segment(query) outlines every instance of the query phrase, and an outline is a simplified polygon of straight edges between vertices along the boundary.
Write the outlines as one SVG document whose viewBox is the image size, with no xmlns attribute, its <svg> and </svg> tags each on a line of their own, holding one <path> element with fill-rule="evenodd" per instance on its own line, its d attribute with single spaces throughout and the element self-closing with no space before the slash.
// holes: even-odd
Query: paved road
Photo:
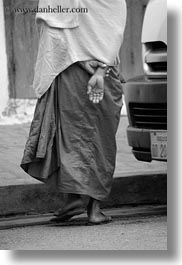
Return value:
<svg viewBox="0 0 182 265">
<path fill-rule="evenodd" d="M 70 225 L 67 224 L 63 225 L 50 225 L 30 227 L 12 229 L 0 231 L 0 249 L 3 250 L 7 249 L 20 250 L 98 250 L 167 250 L 167 216 L 154 216 L 152 217 L 132 217 L 123 219 L 122 217 L 115 218 L 113 222 L 108 224 L 97 226 L 87 226 L 85 220 L 77 221 L 72 221 Z"/>
</svg>

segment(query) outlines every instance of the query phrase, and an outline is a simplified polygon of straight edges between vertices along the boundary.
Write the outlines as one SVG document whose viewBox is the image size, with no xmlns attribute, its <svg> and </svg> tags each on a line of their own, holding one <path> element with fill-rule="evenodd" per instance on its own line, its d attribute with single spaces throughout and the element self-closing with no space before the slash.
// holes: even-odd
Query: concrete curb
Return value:
<svg viewBox="0 0 182 265">
<path fill-rule="evenodd" d="M 73 218 L 67 222 L 52 223 L 51 220 L 54 216 L 51 214 L 46 214 L 38 215 L 13 217 L 9 218 L 4 218 L 0 219 L 0 230 L 10 229 L 14 228 L 32 226 L 44 225 L 63 226 L 69 226 L 73 224 L 82 225 L 87 225 L 88 223 L 88 218 L 85 212 L 82 214 Z M 147 205 L 143 206 L 139 206 L 135 207 L 129 206 L 111 209 L 107 209 L 103 212 L 110 217 L 111 215 L 114 220 L 120 219 L 130 221 L 134 218 L 148 217 L 155 216 L 166 216 L 167 214 L 167 205 L 159 205 L 161 206 L 155 205 Z"/>
<path fill-rule="evenodd" d="M 10 186 L 0 187 L 0 217 L 9 216 L 21 215 L 34 214 L 39 214 L 52 213 L 57 209 L 62 206 L 64 196 L 59 193 L 53 187 L 42 184 L 32 184 L 28 185 L 24 185 Z M 167 203 L 167 174 L 159 172 L 149 174 L 147 173 L 137 174 L 137 176 L 132 175 L 125 177 L 118 177 L 114 179 L 112 190 L 110 196 L 107 201 L 101 203 L 103 208 L 120 206 L 123 205 L 160 204 L 163 205 Z"/>
</svg>

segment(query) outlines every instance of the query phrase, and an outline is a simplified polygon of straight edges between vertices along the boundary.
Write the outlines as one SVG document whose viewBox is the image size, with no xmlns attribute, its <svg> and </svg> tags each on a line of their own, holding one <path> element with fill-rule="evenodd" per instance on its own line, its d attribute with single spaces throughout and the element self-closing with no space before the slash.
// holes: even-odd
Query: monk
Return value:
<svg viewBox="0 0 182 265">
<path fill-rule="evenodd" d="M 36 18 L 39 31 L 39 45 L 33 85 L 38 99 L 23 157 L 21 167 L 31 176 L 47 184 L 51 178 L 55 181 L 60 192 L 68 195 L 64 206 L 56 212 L 53 221 L 59 222 L 66 221 L 84 212 L 86 206 L 88 216 L 88 222 L 92 224 L 100 224 L 111 221 L 111 217 L 104 215 L 100 208 L 100 202 L 108 198 L 111 190 L 115 167 L 116 151 L 116 141 L 115 137 L 119 122 L 122 104 L 122 87 L 123 77 L 118 73 L 119 53 L 122 44 L 126 21 L 126 5 L 125 0 L 47 0 L 39 0 L 39 8 L 50 6 L 54 8 L 59 5 L 70 10 L 83 7 L 88 9 L 88 13 L 37 13 Z M 86 195 L 88 199 L 86 205 L 84 199 Z"/>
</svg>

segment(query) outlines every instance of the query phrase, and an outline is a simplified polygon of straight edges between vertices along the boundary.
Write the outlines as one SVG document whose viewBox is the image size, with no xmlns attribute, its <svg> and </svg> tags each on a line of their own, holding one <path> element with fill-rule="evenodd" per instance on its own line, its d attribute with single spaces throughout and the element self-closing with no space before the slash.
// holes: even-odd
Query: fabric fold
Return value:
<svg viewBox="0 0 182 265">
<path fill-rule="evenodd" d="M 42 32 L 40 35 L 39 47 L 36 64 L 33 85 L 36 95 L 39 98 L 46 92 L 55 78 L 57 76 L 75 62 L 91 60 L 97 60 L 111 66 L 113 66 L 119 63 L 119 52 L 122 44 L 126 21 L 126 5 L 125 0 L 116 0 L 112 1 L 108 0 L 79 0 L 79 2 L 74 0 L 63 1 L 40 0 L 40 4 L 48 5 L 49 3 L 56 6 L 56 3 L 64 4 L 66 6 L 77 6 L 85 8 L 89 11 L 85 13 L 76 13 L 76 17 L 74 17 L 75 13 L 65 13 L 65 17 L 61 14 L 55 14 L 51 13 L 47 14 L 37 14 L 37 17 L 42 17 L 40 25 L 40 32 Z M 70 28 L 65 28 L 68 21 L 70 24 Z M 78 23 L 80 25 L 74 28 L 74 23 Z M 64 25 L 58 23 L 64 23 Z"/>
<path fill-rule="evenodd" d="M 38 102 L 32 123 L 21 166 L 28 174 L 37 179 L 46 183 L 54 182 L 61 193 L 73 193 L 85 195 L 92 197 L 98 200 L 105 200 L 110 192 L 115 167 L 116 149 L 116 141 L 115 136 L 119 123 L 122 104 L 122 85 L 120 81 L 117 69 L 112 67 L 109 76 L 105 78 L 105 92 L 103 101 L 99 104 L 94 104 L 90 101 L 86 91 L 87 84 L 90 76 L 78 63 L 75 63 L 59 75 L 45 94 Z"/>
<path fill-rule="evenodd" d="M 53 88 L 55 88 L 55 81 L 52 85 L 52 89 L 50 89 L 45 93 L 41 99 L 38 99 L 35 111 L 33 120 L 31 124 L 29 136 L 25 148 L 23 158 L 21 164 L 22 169 L 31 176 L 43 182 L 47 182 L 49 178 L 53 173 L 57 171 L 60 165 L 60 161 L 59 156 L 57 135 L 56 131 L 57 125 L 57 114 L 58 112 L 56 103 L 57 99 L 57 90 Z"/>
</svg>

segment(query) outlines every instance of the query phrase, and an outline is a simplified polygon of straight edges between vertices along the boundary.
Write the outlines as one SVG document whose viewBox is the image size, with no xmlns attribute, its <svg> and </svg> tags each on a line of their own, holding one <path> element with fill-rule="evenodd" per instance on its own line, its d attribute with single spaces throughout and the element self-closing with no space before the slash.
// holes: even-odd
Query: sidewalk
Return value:
<svg viewBox="0 0 182 265">
<path fill-rule="evenodd" d="M 35 191 L 38 197 L 37 193 L 40 193 L 40 189 L 44 189 L 42 196 L 47 190 L 45 185 L 27 175 L 19 166 L 22 156 L 25 144 L 29 131 L 30 123 L 15 125 L 8 125 L 0 126 L 0 200 L 0 215 L 13 211 L 10 206 L 12 205 L 6 201 L 8 200 L 14 202 L 19 195 L 17 204 L 23 201 L 27 203 L 27 199 L 25 197 L 30 198 L 28 193 Z M 126 132 L 128 121 L 126 116 L 121 116 L 121 119 L 117 135 L 117 144 L 118 152 L 117 150 L 116 168 L 114 178 L 114 185 L 123 181 L 127 182 L 134 181 L 141 181 L 142 186 L 146 179 L 148 184 L 155 179 L 155 184 L 157 175 L 161 175 L 163 180 L 166 184 L 166 178 L 167 164 L 162 162 L 155 161 L 151 163 L 145 163 L 137 161 L 132 154 L 130 148 L 127 143 Z M 24 198 L 20 198 L 22 189 L 24 193 Z M 21 212 L 20 204 L 16 211 Z M 152 181 L 151 175 L 155 177 Z M 31 198 L 35 198 L 34 193 Z M 163 187 L 164 191 L 165 193 L 165 187 Z M 7 208 L 5 209 L 5 203 Z"/>
</svg>

